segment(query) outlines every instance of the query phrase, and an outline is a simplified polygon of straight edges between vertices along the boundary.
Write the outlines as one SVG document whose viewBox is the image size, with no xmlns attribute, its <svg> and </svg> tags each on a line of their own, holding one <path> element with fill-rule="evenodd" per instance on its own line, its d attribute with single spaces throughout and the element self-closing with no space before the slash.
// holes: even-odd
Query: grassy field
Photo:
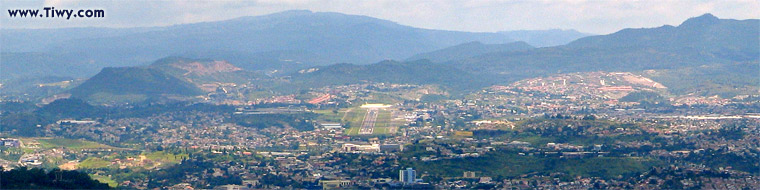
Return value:
<svg viewBox="0 0 760 190">
<path fill-rule="evenodd" d="M 373 130 L 373 135 L 387 135 L 389 131 L 389 128 L 387 127 L 375 127 L 374 132 Z"/>
<path fill-rule="evenodd" d="M 319 114 L 319 116 L 317 118 L 318 120 L 328 122 L 341 122 L 341 120 L 344 114 L 348 109 L 342 109 L 338 110 L 338 113 L 334 113 L 333 110 L 315 110 L 312 112 Z"/>
<path fill-rule="evenodd" d="M 186 154 L 177 154 L 167 153 L 163 151 L 155 151 L 157 152 L 153 152 L 145 154 L 144 155 L 146 158 L 155 162 L 174 163 L 178 163 L 184 158 L 188 157 L 188 155 Z"/>
<path fill-rule="evenodd" d="M 105 148 L 114 148 L 110 146 L 105 145 L 90 141 L 73 139 L 55 138 L 38 138 L 33 140 L 39 142 L 42 148 L 56 148 L 63 147 L 71 149 L 84 149 Z"/>
<path fill-rule="evenodd" d="M 395 102 L 403 101 L 399 98 L 385 93 L 372 93 L 368 96 L 370 97 L 365 98 L 364 101 L 369 102 L 375 103 L 392 104 Z"/>
<path fill-rule="evenodd" d="M 373 134 L 376 135 L 387 135 L 389 130 L 388 130 L 391 125 L 391 111 L 387 110 L 381 110 L 378 114 L 377 121 L 375 124 L 375 128 Z"/>
<path fill-rule="evenodd" d="M 348 129 L 347 129 L 345 133 L 345 134 L 350 135 L 358 135 L 359 127 L 353 127 Z"/>
<path fill-rule="evenodd" d="M 108 184 L 110 187 L 115 188 L 118 186 L 118 183 L 112 179 L 108 176 L 99 175 L 91 174 L 90 173 L 90 177 L 95 180 L 99 181 L 99 182 Z"/>
<path fill-rule="evenodd" d="M 104 160 L 100 158 L 92 157 L 90 157 L 79 163 L 78 167 L 80 168 L 89 169 L 106 168 L 110 166 L 111 164 L 111 162 Z"/>
<path fill-rule="evenodd" d="M 366 109 L 358 108 L 353 108 L 349 110 L 349 111 L 345 113 L 345 117 L 342 117 L 342 123 L 347 126 L 349 126 L 349 128 L 346 133 L 346 134 L 351 135 L 357 135 L 363 121 L 364 117 L 366 114 Z"/>
<path fill-rule="evenodd" d="M 391 119 L 391 112 L 388 110 L 380 110 L 377 117 L 377 122 L 375 125 L 376 128 L 380 127 L 382 128 L 389 127 Z"/>
</svg>

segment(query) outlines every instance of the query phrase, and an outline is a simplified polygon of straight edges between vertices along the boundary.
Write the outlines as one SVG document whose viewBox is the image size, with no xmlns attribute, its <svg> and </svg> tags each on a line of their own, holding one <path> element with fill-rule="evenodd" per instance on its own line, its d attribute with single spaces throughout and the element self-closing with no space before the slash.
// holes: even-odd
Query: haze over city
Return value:
<svg viewBox="0 0 760 190">
<path fill-rule="evenodd" d="M 696 1 L 678 0 L 656 1 L 635 1 L 631 0 L 613 1 L 589 0 L 550 1 L 502 0 L 457 0 L 423 1 L 387 0 L 371 1 L 309 0 L 282 1 L 276 0 L 239 1 L 235 0 L 213 1 L 192 1 L 172 0 L 150 1 L 145 0 L 131 1 L 108 0 L 104 1 L 73 0 L 69 1 L 50 0 L 42 1 L 19 1 L 3 0 L 0 6 L 3 9 L 55 7 L 62 8 L 95 8 L 107 10 L 108 15 L 105 19 L 75 20 L 70 21 L 52 20 L 29 20 L 5 17 L 0 18 L 4 28 L 47 28 L 70 27 L 137 27 L 160 26 L 224 20 L 245 16 L 257 16 L 289 10 L 309 10 L 317 12 L 334 12 L 368 16 L 393 21 L 403 25 L 432 29 L 478 32 L 490 32 L 516 30 L 573 29 L 582 32 L 596 34 L 606 34 L 625 28 L 657 27 L 663 25 L 676 25 L 687 18 L 706 13 L 711 13 L 722 18 L 744 19 L 760 17 L 760 3 L 753 0 L 734 0 L 724 1 L 714 0 Z"/>
</svg>

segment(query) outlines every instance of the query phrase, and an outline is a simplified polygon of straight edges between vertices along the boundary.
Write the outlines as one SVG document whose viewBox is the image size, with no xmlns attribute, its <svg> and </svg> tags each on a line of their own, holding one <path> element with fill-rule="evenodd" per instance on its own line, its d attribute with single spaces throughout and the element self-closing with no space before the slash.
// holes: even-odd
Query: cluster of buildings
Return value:
<svg viewBox="0 0 760 190">
<path fill-rule="evenodd" d="M 331 188 L 435 187 L 444 189 L 457 188 L 537 188 L 542 189 L 657 188 L 672 183 L 673 177 L 655 175 L 625 179 L 569 176 L 558 174 L 530 174 L 514 177 L 489 176 L 469 170 L 456 177 L 409 168 L 409 163 L 431 163 L 460 159 L 473 159 L 505 149 L 514 150 L 521 156 L 546 157 L 566 159 L 585 159 L 593 157 L 639 157 L 668 160 L 677 160 L 707 152 L 733 155 L 745 159 L 760 159 L 760 131 L 757 118 L 748 117 L 707 119 L 675 116 L 722 111 L 728 103 L 722 100 L 713 101 L 717 107 L 676 109 L 666 113 L 637 108 L 615 100 L 633 91 L 663 89 L 662 84 L 628 73 L 608 73 L 598 72 L 582 76 L 574 74 L 520 81 L 510 86 L 496 86 L 460 99 L 433 101 L 419 101 L 425 94 L 445 94 L 438 89 L 428 86 L 375 83 L 337 86 L 315 89 L 313 103 L 332 109 L 339 105 L 356 104 L 377 93 L 392 93 L 407 100 L 396 104 L 392 109 L 404 110 L 403 123 L 393 132 L 383 136 L 347 135 L 343 122 L 313 121 L 314 130 L 298 130 L 288 126 L 243 127 L 228 120 L 237 114 L 287 114 L 310 112 L 301 108 L 277 108 L 249 109 L 242 107 L 235 113 L 192 111 L 167 112 L 139 118 L 80 120 L 65 120 L 45 126 L 45 135 L 90 140 L 115 146 L 144 148 L 153 151 L 158 147 L 192 150 L 199 154 L 223 155 L 237 159 L 216 163 L 203 174 L 189 175 L 171 188 L 183 189 L 206 183 L 203 177 L 237 177 L 248 183 L 221 185 L 216 189 L 274 188 L 293 188 L 298 185 Z M 706 176 L 696 179 L 679 179 L 678 183 L 688 187 L 734 188 L 757 187 L 758 177 L 729 168 L 724 171 L 729 177 Z M 663 171 L 707 174 L 714 172 L 708 167 L 676 162 L 681 169 L 667 168 Z M 293 95 L 275 96 L 240 105 L 264 103 L 302 103 Z M 560 136 L 614 140 L 587 143 L 554 138 Z M 20 161 L 33 166 L 45 158 L 26 153 Z M 23 144 L 17 139 L 4 138 L 0 140 L 5 147 L 19 147 Z M 83 151 L 72 157 L 82 160 L 88 157 L 107 157 L 108 153 L 87 154 Z M 601 119 L 610 125 L 589 127 L 586 120 Z M 147 188 L 147 181 L 133 181 L 125 186 L 133 188 Z M 730 125 L 742 125 L 738 130 L 722 136 L 722 129 Z M 528 140 L 501 134 L 530 134 L 536 137 Z M 108 159 L 116 164 L 131 163 L 131 160 Z M 421 182 L 423 177 L 441 177 L 434 181 Z M 233 93 L 234 89 L 225 88 L 218 94 Z M 563 125 L 555 125 L 551 119 L 563 120 Z M 420 147 L 408 148 L 412 145 L 421 145 L 421 141 L 429 142 Z M 408 152 L 422 153 L 418 156 L 406 156 Z M 273 185 L 272 178 L 286 185 Z M 123 164 L 126 168 L 144 166 Z M 738 138 L 729 137 L 738 134 Z"/>
</svg>

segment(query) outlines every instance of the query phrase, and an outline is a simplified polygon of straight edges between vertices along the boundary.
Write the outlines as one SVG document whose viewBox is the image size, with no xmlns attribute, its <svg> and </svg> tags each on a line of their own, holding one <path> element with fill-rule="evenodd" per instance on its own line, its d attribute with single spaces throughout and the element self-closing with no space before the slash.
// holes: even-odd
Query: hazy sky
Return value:
<svg viewBox="0 0 760 190">
<path fill-rule="evenodd" d="M 85 26 L 106 27 L 162 26 L 176 24 L 223 20 L 244 16 L 256 16 L 288 10 L 303 9 L 319 12 L 336 12 L 369 16 L 393 21 L 405 25 L 433 29 L 488 32 L 508 30 L 535 29 L 574 29 L 584 32 L 600 34 L 610 33 L 625 28 L 655 27 L 667 24 L 676 26 L 686 19 L 707 13 L 711 13 L 720 18 L 744 19 L 760 17 L 760 0 L 734 0 L 722 1 L 678 0 L 674 1 L 660 0 L 619 1 L 605 0 L 579 0 L 559 1 L 537 0 L 386 0 L 306 0 L 194 1 L 166 0 L 153 1 L 143 0 L 133 1 L 119 0 L 85 1 L 80 0 L 64 1 L 49 0 L 45 1 L 22 1 L 0 0 L 0 7 L 3 15 L 0 19 L 0 28 L 36 28 L 81 27 Z M 40 9 L 53 6 L 57 9 L 103 9 L 106 13 L 106 18 L 80 18 L 68 20 L 61 18 L 9 18 L 8 9 Z"/>
</svg>

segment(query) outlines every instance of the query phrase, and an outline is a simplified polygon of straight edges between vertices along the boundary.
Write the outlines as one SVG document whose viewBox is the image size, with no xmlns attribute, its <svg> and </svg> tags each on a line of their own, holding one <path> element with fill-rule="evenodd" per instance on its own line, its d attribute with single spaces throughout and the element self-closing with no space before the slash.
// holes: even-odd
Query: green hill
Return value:
<svg viewBox="0 0 760 190">
<path fill-rule="evenodd" d="M 625 29 L 609 35 L 592 36 L 579 39 L 567 45 L 547 48 L 542 48 L 516 52 L 502 52 L 486 54 L 453 62 L 451 65 L 472 73 L 498 74 L 501 82 L 508 82 L 524 78 L 528 78 L 558 73 L 601 71 L 620 72 L 618 71 L 639 72 L 647 70 L 666 70 L 675 78 L 668 78 L 666 83 L 689 86 L 698 86 L 699 81 L 678 79 L 678 76 L 699 73 L 694 77 L 721 78 L 720 85 L 737 86 L 731 89 L 711 90 L 713 94 L 722 94 L 751 93 L 745 89 L 757 88 L 759 83 L 746 81 L 757 81 L 757 72 L 760 68 L 759 62 L 760 56 L 760 31 L 758 27 L 760 20 L 755 19 L 741 20 L 719 19 L 709 14 L 701 16 L 689 19 L 677 27 L 671 26 L 664 26 L 656 28 L 634 29 Z M 688 89 L 679 89 L 678 93 L 692 93 L 700 89 L 690 88 Z"/>
<path fill-rule="evenodd" d="M 390 83 L 413 84 L 434 84 L 457 90 L 476 89 L 490 84 L 485 79 L 447 65 L 432 63 L 426 60 L 418 60 L 409 62 L 385 61 L 368 65 L 339 64 L 303 70 L 293 75 L 291 79 L 291 86 L 312 87 L 318 87 L 330 85 L 338 85 L 359 83 L 365 81 Z"/>
<path fill-rule="evenodd" d="M 73 97 L 77 97 L 85 99 L 99 98 L 116 95 L 127 96 L 154 97 L 152 96 L 169 95 L 193 96 L 202 94 L 202 91 L 189 82 L 183 80 L 154 68 L 134 67 L 124 67 L 122 68 L 105 68 L 99 73 L 78 86 L 70 90 Z"/>
</svg>

